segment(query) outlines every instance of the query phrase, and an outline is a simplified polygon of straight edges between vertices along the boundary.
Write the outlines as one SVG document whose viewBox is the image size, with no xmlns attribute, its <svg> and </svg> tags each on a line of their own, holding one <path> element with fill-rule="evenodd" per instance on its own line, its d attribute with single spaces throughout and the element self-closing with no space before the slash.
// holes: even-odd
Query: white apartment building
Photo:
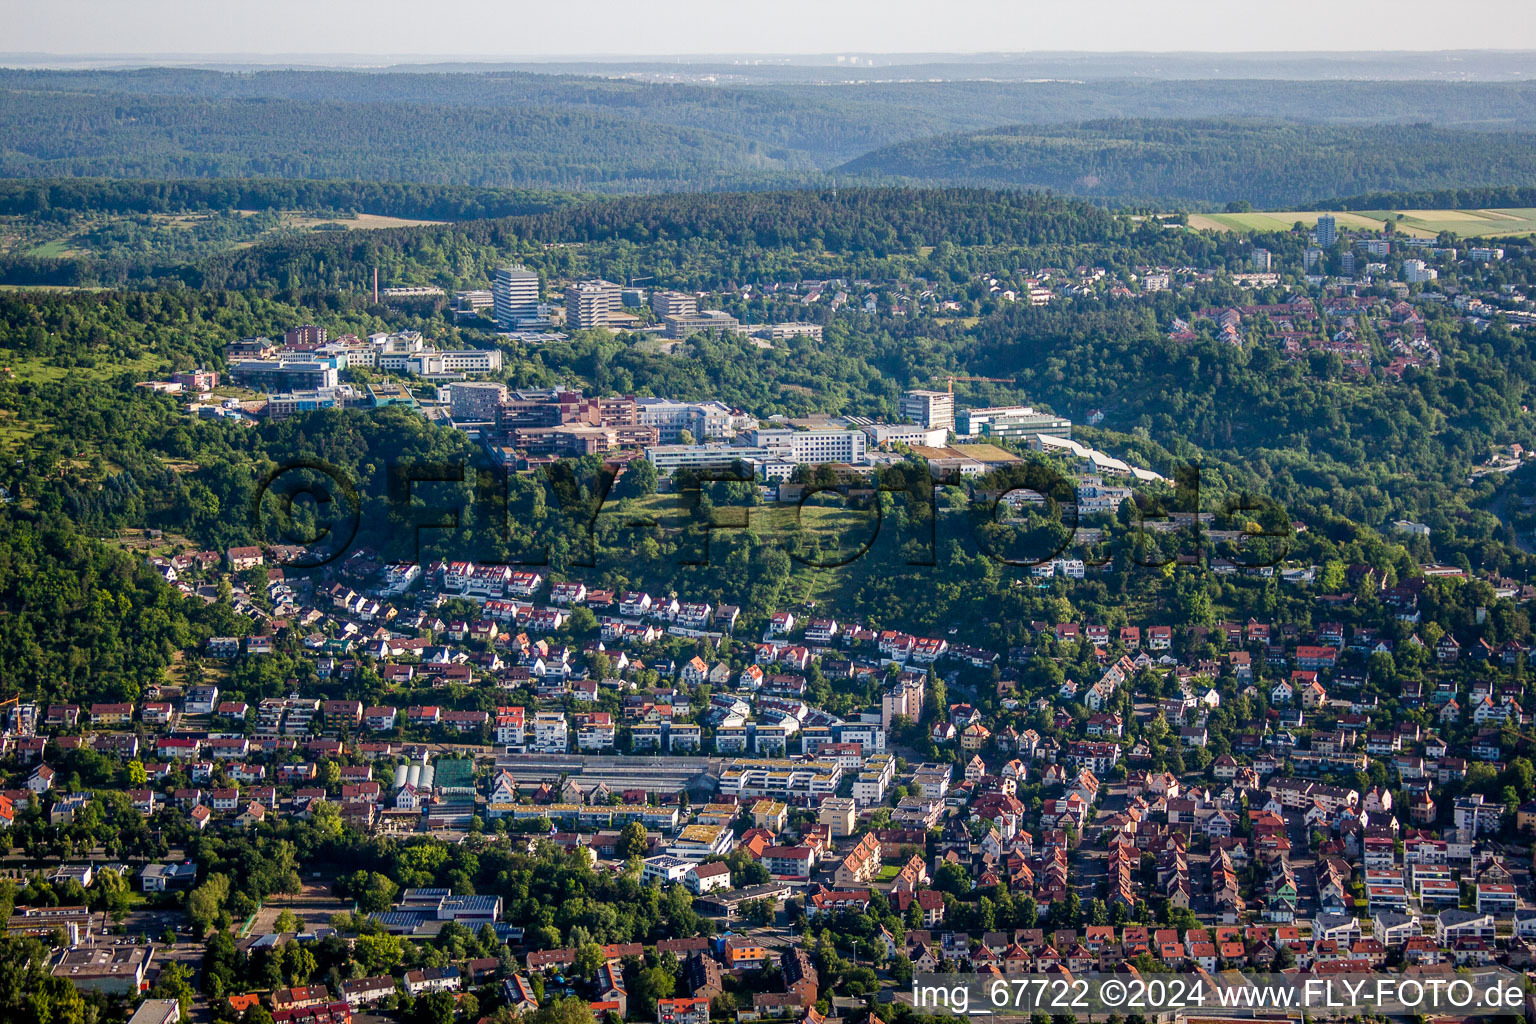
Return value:
<svg viewBox="0 0 1536 1024">
<path fill-rule="evenodd" d="M 860 807 L 877 805 L 883 802 L 896 777 L 896 758 L 888 753 L 868 757 L 853 786 L 852 797 Z"/>
<path fill-rule="evenodd" d="M 772 797 L 796 803 L 819 803 L 822 798 L 835 795 L 842 776 L 840 764 L 824 761 L 796 761 L 765 759 L 739 759 L 732 762 L 722 771 L 719 792 L 742 799 L 753 797 Z"/>
<path fill-rule="evenodd" d="M 563 753 L 567 751 L 569 743 L 568 725 L 564 714 L 560 712 L 540 711 L 535 714 L 533 725 L 533 750 L 543 753 Z"/>
</svg>

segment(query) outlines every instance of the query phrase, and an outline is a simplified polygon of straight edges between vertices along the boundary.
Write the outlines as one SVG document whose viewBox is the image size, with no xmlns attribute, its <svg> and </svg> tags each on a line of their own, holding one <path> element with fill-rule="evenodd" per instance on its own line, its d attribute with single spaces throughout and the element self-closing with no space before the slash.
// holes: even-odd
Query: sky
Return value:
<svg viewBox="0 0 1536 1024">
<path fill-rule="evenodd" d="M 1536 7 L 1523 0 L 1289 0 L 1264 4 L 1245 0 L 1015 0 L 987 4 L 901 0 L 567 0 L 154 0 L 0 0 L 0 49 L 13 53 L 143 55 L 349 55 L 513 58 L 588 55 L 653 56 L 719 54 L 953 53 L 1053 51 L 1308 51 L 1536 49 Z"/>
</svg>

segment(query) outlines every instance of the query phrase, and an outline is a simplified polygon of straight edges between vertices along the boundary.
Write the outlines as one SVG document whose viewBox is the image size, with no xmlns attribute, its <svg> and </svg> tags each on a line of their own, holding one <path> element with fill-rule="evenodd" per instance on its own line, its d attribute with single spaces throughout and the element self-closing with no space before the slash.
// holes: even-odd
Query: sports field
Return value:
<svg viewBox="0 0 1536 1024">
<path fill-rule="evenodd" d="M 1404 234 L 1420 237 L 1435 237 L 1442 231 L 1450 231 L 1462 237 L 1506 236 L 1536 233 L 1536 208 L 1514 208 L 1510 209 L 1459 209 L 1333 212 L 1339 227 L 1361 230 L 1380 230 L 1389 216 L 1396 216 L 1395 229 Z M 1255 211 L 1242 213 L 1190 214 L 1189 221 L 1191 228 L 1207 230 L 1276 231 L 1288 230 L 1298 221 L 1311 228 L 1323 211 Z"/>
</svg>

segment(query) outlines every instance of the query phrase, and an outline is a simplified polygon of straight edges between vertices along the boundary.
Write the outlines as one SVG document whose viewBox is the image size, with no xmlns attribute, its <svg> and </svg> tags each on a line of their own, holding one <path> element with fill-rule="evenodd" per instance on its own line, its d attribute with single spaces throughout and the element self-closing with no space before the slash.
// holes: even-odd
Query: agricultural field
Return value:
<svg viewBox="0 0 1536 1024">
<path fill-rule="evenodd" d="M 340 230 L 368 230 L 420 226 L 443 223 L 439 221 L 414 219 L 364 213 L 341 215 L 310 214 L 291 211 L 279 213 L 282 227 L 301 229 Z M 259 211 L 235 211 L 242 217 L 255 216 Z"/>
<path fill-rule="evenodd" d="M 1429 234 L 1437 234 L 1441 231 L 1451 231 L 1464 237 L 1523 235 L 1536 233 L 1536 209 L 1521 208 L 1513 209 L 1451 210 L 1412 210 L 1400 211 L 1399 229 L 1406 227 Z"/>
<path fill-rule="evenodd" d="M 1458 209 L 1334 212 L 1339 228 L 1380 231 L 1389 217 L 1395 217 L 1395 230 L 1414 237 L 1434 237 L 1444 230 L 1465 237 L 1498 237 L 1536 233 L 1536 209 L 1516 208 L 1512 209 Z M 1289 230 L 1298 220 L 1310 228 L 1324 211 L 1254 211 L 1241 213 L 1190 214 L 1189 226 L 1197 230 L 1276 231 Z"/>
</svg>

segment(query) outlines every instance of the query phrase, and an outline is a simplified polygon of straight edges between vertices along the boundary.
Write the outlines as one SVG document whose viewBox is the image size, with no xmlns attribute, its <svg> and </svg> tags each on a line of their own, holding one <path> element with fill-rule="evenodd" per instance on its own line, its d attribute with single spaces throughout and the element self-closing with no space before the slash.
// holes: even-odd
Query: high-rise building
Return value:
<svg viewBox="0 0 1536 1024">
<path fill-rule="evenodd" d="M 1325 249 L 1332 247 L 1337 239 L 1336 219 L 1330 214 L 1324 214 L 1318 217 L 1316 225 L 1316 235 L 1319 246 Z"/>
<path fill-rule="evenodd" d="M 953 394 L 944 391 L 912 390 L 904 393 L 900 402 L 900 411 L 902 418 L 916 423 L 926 428 L 953 429 L 955 423 Z"/>
<path fill-rule="evenodd" d="M 599 279 L 579 282 L 569 286 L 566 291 L 566 326 L 573 331 L 607 326 L 610 314 L 621 307 L 622 289 L 618 284 Z"/>
<path fill-rule="evenodd" d="M 1266 273 L 1270 271 L 1272 266 L 1272 255 L 1269 250 L 1262 248 L 1256 248 L 1252 250 L 1250 261 L 1253 268 L 1256 272 Z"/>
<path fill-rule="evenodd" d="M 493 314 L 499 326 L 508 329 L 516 327 L 520 321 L 537 319 L 539 302 L 539 279 L 537 274 L 518 264 L 496 269 L 493 275 Z"/>
</svg>

